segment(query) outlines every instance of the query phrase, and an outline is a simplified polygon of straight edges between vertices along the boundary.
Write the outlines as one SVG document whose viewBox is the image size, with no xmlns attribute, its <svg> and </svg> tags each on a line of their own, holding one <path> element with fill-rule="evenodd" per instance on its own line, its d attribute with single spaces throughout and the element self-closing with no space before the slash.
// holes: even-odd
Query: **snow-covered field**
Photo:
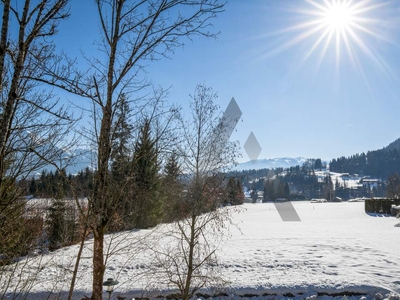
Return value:
<svg viewBox="0 0 400 300">
<path fill-rule="evenodd" d="M 224 291 L 227 299 L 235 299 L 239 297 L 278 298 L 315 299 L 315 295 L 320 299 L 342 298 L 345 293 L 348 298 L 358 299 L 363 296 L 372 300 L 378 292 L 385 296 L 393 292 L 400 293 L 400 228 L 393 226 L 399 221 L 392 217 L 365 214 L 363 202 L 322 203 L 294 202 L 293 204 L 302 222 L 283 222 L 273 203 L 244 205 L 245 210 L 234 214 L 234 221 L 239 227 L 230 227 L 230 236 L 223 240 L 219 254 L 221 275 L 230 282 Z M 150 241 L 156 237 L 158 245 L 164 243 L 162 233 L 166 226 L 162 225 L 153 233 L 148 230 L 134 231 L 113 236 L 113 255 L 108 258 L 105 276 L 118 279 L 120 283 L 113 294 L 129 297 L 138 296 L 150 296 L 139 292 L 154 288 L 163 289 L 163 286 L 152 285 L 139 274 L 149 275 L 152 262 L 148 251 L 139 252 L 144 243 L 138 241 L 138 237 L 143 237 L 151 233 Z M 47 291 L 67 291 L 72 268 L 77 251 L 77 246 L 71 246 L 47 255 L 30 260 L 21 273 L 22 278 L 31 277 L 30 299 L 44 299 Z M 90 295 L 91 283 L 91 241 L 89 241 L 84 251 L 76 288 L 81 292 L 76 294 L 76 299 L 81 299 L 84 294 Z M 0 290 L 5 278 L 0 276 Z M 14 285 L 19 281 L 15 279 L 10 285 Z M 38 264 L 42 265 L 37 275 Z M 398 299 L 393 293 L 391 299 Z"/>
</svg>

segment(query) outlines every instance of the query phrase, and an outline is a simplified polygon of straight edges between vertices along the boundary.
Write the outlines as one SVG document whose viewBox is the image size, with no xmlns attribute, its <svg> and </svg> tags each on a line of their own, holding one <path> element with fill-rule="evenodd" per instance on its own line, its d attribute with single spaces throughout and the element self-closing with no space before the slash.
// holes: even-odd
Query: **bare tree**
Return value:
<svg viewBox="0 0 400 300">
<path fill-rule="evenodd" d="M 36 240 L 32 240 L 31 244 L 27 245 L 24 241 L 34 238 L 32 234 L 42 221 L 27 214 L 26 202 L 22 197 L 26 192 L 25 188 L 21 183 L 51 162 L 62 168 L 66 163 L 61 150 L 68 146 L 72 138 L 64 139 L 74 125 L 73 116 L 68 112 L 68 108 L 63 106 L 49 87 L 43 84 L 44 72 L 43 66 L 55 57 L 55 47 L 50 38 L 57 33 L 57 27 L 60 22 L 68 17 L 67 0 L 16 1 L 12 0 L 2 0 L 2 20 L 0 42 L 0 196 L 0 239 L 2 243 L 0 253 L 11 261 L 15 257 L 25 254 L 29 250 L 27 246 L 34 246 Z M 19 250 L 15 244 L 16 241 L 21 241 Z M 0 276 L 3 281 L 8 276 Z"/>
<path fill-rule="evenodd" d="M 158 273 L 158 280 L 162 280 L 167 286 L 173 286 L 179 290 L 179 298 L 189 299 L 201 288 L 215 284 L 220 280 L 216 274 L 215 267 L 217 263 L 216 252 L 227 224 L 229 224 L 232 209 L 220 207 L 224 200 L 222 196 L 225 189 L 225 178 L 222 172 L 232 166 L 238 153 L 237 143 L 226 142 L 226 124 L 218 114 L 219 107 L 213 103 L 216 97 L 211 89 L 198 84 L 191 102 L 192 115 L 190 120 L 182 120 L 182 140 L 178 148 L 178 153 L 182 158 L 183 173 L 187 177 L 185 191 L 181 193 L 180 202 L 180 210 L 182 218 L 170 225 L 171 229 L 168 234 L 171 239 L 171 243 L 165 243 L 165 249 L 153 249 L 156 253 L 157 263 L 162 268 Z"/>
<path fill-rule="evenodd" d="M 60 146 L 63 142 L 64 134 L 73 123 L 72 118 L 62 106 L 60 106 L 52 93 L 43 89 L 40 83 L 30 78 L 30 74 L 41 71 L 37 68 L 37 62 L 43 63 L 53 54 L 53 47 L 47 38 L 55 33 L 58 22 L 68 16 L 65 10 L 67 0 L 51 1 L 42 1 L 33 5 L 27 0 L 21 5 L 10 1 L 3 1 L 3 13 L 2 28 L 0 40 L 0 74 L 1 78 L 0 135 L 0 182 L 1 200 L 0 213 L 9 208 L 20 198 L 22 191 L 14 185 L 48 163 L 42 159 L 51 160 L 60 157 Z M 17 29 L 16 34 L 8 32 L 10 23 L 17 23 Z M 13 189 L 7 188 L 10 184 L 15 187 Z M 1 218 L 4 223 L 6 218 Z"/>
<path fill-rule="evenodd" d="M 143 80 L 141 73 L 145 68 L 144 61 L 159 59 L 172 54 L 175 48 L 183 45 L 183 39 L 198 35 L 213 37 L 217 34 L 209 31 L 210 22 L 223 8 L 224 4 L 214 0 L 154 0 L 148 1 L 102 0 L 96 0 L 98 14 L 100 22 L 102 39 L 98 46 L 104 53 L 90 62 L 92 67 L 89 71 L 73 75 L 68 72 L 68 68 L 59 68 L 58 73 L 54 71 L 54 66 L 61 65 L 61 60 L 55 61 L 53 65 L 48 65 L 47 80 L 54 85 L 88 98 L 92 101 L 93 107 L 95 134 L 98 156 L 94 188 L 94 192 L 90 199 L 91 225 L 94 235 L 93 268 L 93 287 L 92 299 L 101 299 L 103 278 L 105 269 L 104 256 L 104 235 L 115 206 L 115 197 L 111 194 L 109 169 L 111 146 L 113 139 L 113 121 L 117 104 L 121 99 L 122 95 L 126 95 L 130 98 L 133 93 L 147 86 L 147 82 Z M 54 74 L 58 74 L 58 79 L 54 79 Z"/>
</svg>

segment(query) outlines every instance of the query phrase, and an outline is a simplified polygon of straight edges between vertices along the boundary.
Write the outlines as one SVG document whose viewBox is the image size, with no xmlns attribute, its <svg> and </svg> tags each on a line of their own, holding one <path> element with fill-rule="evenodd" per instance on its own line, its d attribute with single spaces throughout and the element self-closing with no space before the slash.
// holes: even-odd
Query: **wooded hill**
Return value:
<svg viewBox="0 0 400 300">
<path fill-rule="evenodd" d="M 400 138 L 380 150 L 369 151 L 366 153 L 357 154 L 347 157 L 342 156 L 341 158 L 333 159 L 329 162 L 330 171 L 334 172 L 355 174 L 364 175 L 368 175 L 375 178 L 386 180 L 392 174 L 400 173 Z"/>
</svg>

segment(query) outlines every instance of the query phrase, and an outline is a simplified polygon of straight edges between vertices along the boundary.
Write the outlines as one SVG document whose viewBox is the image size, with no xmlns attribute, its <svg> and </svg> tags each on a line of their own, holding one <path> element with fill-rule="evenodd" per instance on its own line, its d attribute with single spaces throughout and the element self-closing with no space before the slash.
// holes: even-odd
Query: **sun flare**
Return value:
<svg viewBox="0 0 400 300">
<path fill-rule="evenodd" d="M 341 2 L 335 2 L 328 5 L 324 11 L 324 14 L 322 18 L 323 22 L 332 30 L 341 30 L 349 28 L 354 20 L 353 21 L 354 14 L 354 10 L 347 3 Z"/>
<path fill-rule="evenodd" d="M 281 36 L 287 35 L 288 39 L 265 55 L 273 55 L 301 45 L 298 49 L 302 49 L 302 57 L 297 64 L 297 69 L 301 69 L 308 60 L 315 62 L 316 71 L 320 68 L 325 60 L 335 59 L 335 75 L 339 76 L 341 67 L 351 63 L 365 81 L 365 66 L 367 61 L 373 63 L 388 76 L 395 77 L 392 69 L 386 63 L 377 50 L 385 43 L 393 44 L 393 39 L 382 30 L 383 24 L 388 20 L 384 17 L 387 13 L 390 6 L 390 1 L 352 0 L 304 0 L 305 5 L 299 6 L 290 11 L 295 13 L 294 18 L 300 21 L 273 34 Z"/>
</svg>

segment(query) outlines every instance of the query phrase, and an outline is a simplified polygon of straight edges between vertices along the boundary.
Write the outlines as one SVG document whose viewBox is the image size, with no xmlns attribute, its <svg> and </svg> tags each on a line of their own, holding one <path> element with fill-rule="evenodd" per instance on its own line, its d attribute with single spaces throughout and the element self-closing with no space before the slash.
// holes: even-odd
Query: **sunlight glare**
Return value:
<svg viewBox="0 0 400 300">
<path fill-rule="evenodd" d="M 392 69 L 379 54 L 375 45 L 386 43 L 394 44 L 393 39 L 382 32 L 382 25 L 386 21 L 381 15 L 390 5 L 389 1 L 384 0 L 377 3 L 370 0 L 303 0 L 307 4 L 302 7 L 292 10 L 297 13 L 297 18 L 301 17 L 302 21 L 275 32 L 276 35 L 289 35 L 288 39 L 277 47 L 262 55 L 261 58 L 277 54 L 300 45 L 303 53 L 296 65 L 296 71 L 303 69 L 306 61 L 314 59 L 315 65 L 315 75 L 322 66 L 324 60 L 334 59 L 335 82 L 338 82 L 342 68 L 347 67 L 349 61 L 356 70 L 369 89 L 369 84 L 367 79 L 365 66 L 370 62 L 377 66 L 383 74 L 400 82 Z"/>
<path fill-rule="evenodd" d="M 349 7 L 347 3 L 343 2 L 333 2 L 330 6 L 326 8 L 323 19 L 323 21 L 326 25 L 330 27 L 331 30 L 341 30 L 349 27 L 352 21 L 353 14 L 353 10 Z"/>
</svg>

